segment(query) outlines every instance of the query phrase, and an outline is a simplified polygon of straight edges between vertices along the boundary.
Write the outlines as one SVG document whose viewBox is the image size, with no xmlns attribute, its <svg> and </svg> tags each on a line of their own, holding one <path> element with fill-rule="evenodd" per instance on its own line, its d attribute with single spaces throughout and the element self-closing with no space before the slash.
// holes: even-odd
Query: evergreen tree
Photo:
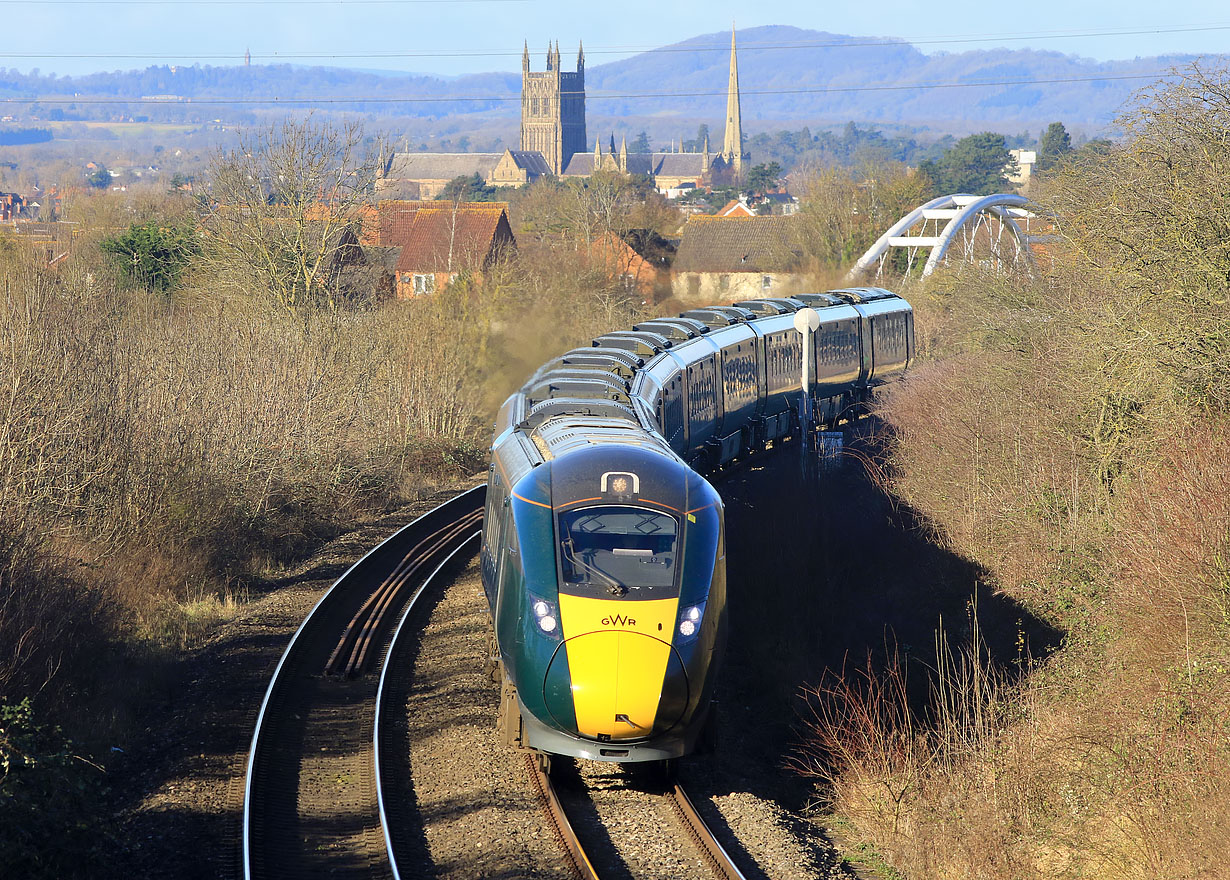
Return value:
<svg viewBox="0 0 1230 880">
<path fill-rule="evenodd" d="M 155 220 L 140 225 L 134 224 L 125 232 L 100 242 L 100 250 L 111 258 L 111 262 L 129 282 L 150 292 L 169 293 L 178 283 L 183 272 L 192 258 L 200 254 L 201 247 L 194 228 L 190 225 L 160 226 Z"/>
<path fill-rule="evenodd" d="M 485 202 L 497 200 L 497 190 L 494 186 L 487 184 L 478 173 L 469 176 L 463 175 L 449 181 L 437 196 L 437 200 L 471 202 Z"/>
<path fill-rule="evenodd" d="M 1070 136 L 1062 122 L 1052 122 L 1040 137 L 1036 170 L 1042 172 L 1048 171 L 1055 167 L 1065 155 L 1071 153 L 1073 149 Z"/>
<path fill-rule="evenodd" d="M 776 187 L 782 172 L 782 166 L 776 162 L 771 162 L 767 164 L 759 164 L 752 167 L 746 176 L 745 190 L 750 194 L 763 193 Z"/>
<path fill-rule="evenodd" d="M 989 195 L 1001 192 L 1008 188 L 1007 172 L 1014 163 L 1002 134 L 984 132 L 963 138 L 946 151 L 938 161 L 923 161 L 918 168 L 933 181 L 938 194 L 968 193 L 978 195 Z"/>
<path fill-rule="evenodd" d="M 109 187 L 111 183 L 112 177 L 111 173 L 103 166 L 99 165 L 96 169 L 86 176 L 85 180 L 88 185 L 94 188 L 105 189 Z"/>
</svg>

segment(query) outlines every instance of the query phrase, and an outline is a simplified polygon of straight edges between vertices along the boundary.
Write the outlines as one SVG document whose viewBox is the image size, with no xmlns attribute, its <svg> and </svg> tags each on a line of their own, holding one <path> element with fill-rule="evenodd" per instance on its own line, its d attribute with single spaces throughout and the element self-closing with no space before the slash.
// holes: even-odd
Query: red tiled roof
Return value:
<svg viewBox="0 0 1230 880">
<path fill-rule="evenodd" d="M 494 248 L 503 244 L 516 245 L 507 218 L 505 203 L 465 203 L 458 205 L 437 202 L 431 207 L 420 207 L 414 214 L 402 246 L 402 253 L 397 264 L 397 272 L 434 273 L 483 268 Z"/>
<path fill-rule="evenodd" d="M 437 205 L 438 203 L 427 201 L 395 200 L 385 200 L 365 207 L 362 211 L 362 232 L 361 241 L 364 245 L 380 247 L 400 247 L 408 237 L 414 215 L 421 207 Z"/>
<path fill-rule="evenodd" d="M 716 212 L 716 216 L 721 217 L 744 216 L 746 217 L 755 216 L 755 213 L 738 199 L 733 199 L 726 204 L 723 208 Z"/>
</svg>

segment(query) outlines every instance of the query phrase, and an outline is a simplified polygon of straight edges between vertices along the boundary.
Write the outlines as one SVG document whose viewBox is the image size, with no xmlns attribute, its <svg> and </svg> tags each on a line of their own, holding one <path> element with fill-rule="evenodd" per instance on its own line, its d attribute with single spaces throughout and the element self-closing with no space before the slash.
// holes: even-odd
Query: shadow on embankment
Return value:
<svg viewBox="0 0 1230 880">
<path fill-rule="evenodd" d="M 958 654 L 978 639 L 983 660 L 1010 682 L 1057 647 L 1063 635 L 988 586 L 985 570 L 933 542 L 923 516 L 887 493 L 869 474 L 869 462 L 884 461 L 884 426 L 865 421 L 855 437 L 847 430 L 846 447 L 837 467 L 805 469 L 801 450 L 795 445 L 751 461 L 715 482 L 726 504 L 726 520 L 730 639 L 718 696 L 724 702 L 718 748 L 750 748 L 780 768 L 796 744 L 803 689 L 844 670 L 848 678 L 870 667 L 878 671 L 897 659 L 906 662 L 910 695 L 922 715 L 936 664 L 936 635 L 941 626 L 951 652 Z M 810 785 L 796 788 L 798 798 L 808 797 Z M 730 730 L 731 722 L 756 730 Z"/>
</svg>

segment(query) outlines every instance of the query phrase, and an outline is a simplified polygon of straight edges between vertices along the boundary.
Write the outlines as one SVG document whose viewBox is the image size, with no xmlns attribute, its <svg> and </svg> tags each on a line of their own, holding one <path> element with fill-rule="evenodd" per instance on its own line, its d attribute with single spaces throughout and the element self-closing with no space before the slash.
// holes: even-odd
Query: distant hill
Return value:
<svg viewBox="0 0 1230 880">
<path fill-rule="evenodd" d="M 793 125 L 839 125 L 848 121 L 947 132 L 989 128 L 1001 131 L 1036 130 L 1054 119 L 1089 134 L 1105 128 L 1129 96 L 1168 69 L 1190 63 L 1196 56 L 1165 56 L 1106 62 L 1029 49 L 972 51 L 926 55 L 904 41 L 833 34 L 784 26 L 767 26 L 738 31 L 739 66 L 745 126 L 750 132 Z M 316 98 L 316 108 L 428 119 L 459 118 L 499 120 L 504 127 L 519 114 L 520 73 L 490 73 L 451 78 L 331 68 L 275 65 L 246 67 L 152 67 L 145 70 L 70 77 L 23 75 L 0 69 L 0 97 L 27 101 L 74 95 L 123 101 L 154 95 L 183 97 L 198 102 L 219 99 Z M 724 115 L 730 33 L 717 31 L 587 70 L 588 113 L 595 135 L 609 127 L 694 135 L 696 121 L 720 122 Z M 240 118 L 263 106 L 244 102 L 231 107 L 179 103 L 42 105 L 42 118 L 53 106 L 70 118 L 111 118 L 124 113 L 169 121 L 218 115 Z M 29 105 L 7 104 L 4 112 L 29 116 Z M 985 82 L 1004 85 L 954 87 Z"/>
<path fill-rule="evenodd" d="M 754 131 L 774 120 L 836 125 L 848 121 L 948 130 L 990 127 L 1000 130 L 1033 129 L 1059 119 L 1071 127 L 1098 130 L 1110 123 L 1123 103 L 1163 72 L 1188 64 L 1198 56 L 1164 56 L 1105 62 L 1031 49 L 973 51 L 927 55 L 903 41 L 842 35 L 783 26 L 769 26 L 738 31 L 738 59 L 744 123 Z M 700 36 L 631 58 L 592 68 L 587 78 L 590 113 L 605 116 L 660 116 L 667 114 L 724 118 L 724 95 L 648 99 L 602 98 L 603 93 L 623 95 L 666 90 L 674 92 L 724 92 L 728 70 L 729 31 Z M 952 84 L 1012 83 L 986 87 L 956 87 Z M 946 88 L 917 88 L 940 83 Z"/>
</svg>

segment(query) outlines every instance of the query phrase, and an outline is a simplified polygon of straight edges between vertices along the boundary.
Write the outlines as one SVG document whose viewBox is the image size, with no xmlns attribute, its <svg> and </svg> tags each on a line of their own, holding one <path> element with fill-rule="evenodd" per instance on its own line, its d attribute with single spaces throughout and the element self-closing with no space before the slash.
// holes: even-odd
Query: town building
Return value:
<svg viewBox="0 0 1230 880">
<path fill-rule="evenodd" d="M 801 274 L 802 254 L 797 238 L 796 218 L 773 216 L 729 216 L 692 215 L 687 221 L 672 268 L 672 294 L 683 302 L 718 302 L 770 296 L 786 296 L 805 287 L 805 280 Z"/>
<path fill-rule="evenodd" d="M 613 138 L 605 154 L 599 138 L 591 151 L 587 146 L 585 107 L 585 62 L 583 48 L 579 46 L 575 71 L 562 71 L 558 42 L 548 48 L 545 71 L 532 71 L 527 42 L 523 51 L 520 140 L 519 149 L 484 153 L 396 152 L 385 161 L 377 187 L 378 199 L 435 199 L 452 178 L 477 176 L 492 186 L 523 186 L 547 174 L 562 177 L 587 177 L 600 170 L 651 176 L 661 193 L 714 184 L 736 183 L 750 162 L 750 155 L 743 147 L 735 33 L 732 27 L 725 133 L 721 152 L 711 152 L 707 138 L 699 152 L 628 153 L 625 139 L 617 151 Z"/>
<path fill-rule="evenodd" d="M 1037 150 L 1011 149 L 1009 153 L 1013 160 L 1005 171 L 1008 181 L 1022 190 L 1027 190 L 1031 181 L 1033 169 L 1037 162 Z"/>
<path fill-rule="evenodd" d="M 586 151 L 584 57 L 583 46 L 579 46 L 575 72 L 561 71 L 558 40 L 553 48 L 549 48 L 545 72 L 532 72 L 527 41 L 523 53 L 520 150 L 540 152 L 551 174 L 560 175 L 574 154 Z"/>
<path fill-rule="evenodd" d="M 445 287 L 464 274 L 478 282 L 497 260 L 515 250 L 516 244 L 508 219 L 506 203 L 437 203 L 419 207 L 408 221 L 403 216 L 398 224 L 400 253 L 395 265 L 395 291 L 398 298 L 407 298 L 432 293 Z"/>
<path fill-rule="evenodd" d="M 14 220 L 23 214 L 25 207 L 25 200 L 19 195 L 15 193 L 8 193 L 0 192 L 0 221 L 9 221 Z"/>
<path fill-rule="evenodd" d="M 486 182 L 505 155 L 500 153 L 400 152 L 392 154 L 386 161 L 383 172 L 376 182 L 376 198 L 402 200 L 435 199 L 449 182 L 458 177 L 470 177 L 476 174 Z"/>
</svg>

